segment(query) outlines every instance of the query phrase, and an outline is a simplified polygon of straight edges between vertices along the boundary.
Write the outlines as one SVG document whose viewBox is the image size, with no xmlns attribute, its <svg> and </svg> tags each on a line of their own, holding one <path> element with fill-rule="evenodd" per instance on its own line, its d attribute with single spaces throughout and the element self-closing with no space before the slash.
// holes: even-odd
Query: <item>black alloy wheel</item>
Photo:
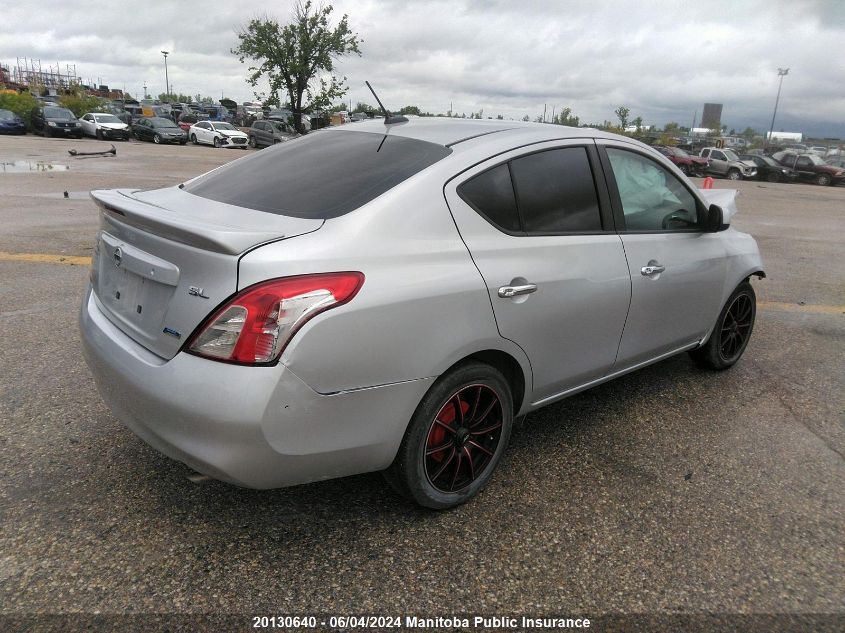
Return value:
<svg viewBox="0 0 845 633">
<path fill-rule="evenodd" d="M 514 407 L 511 388 L 500 371 L 485 363 L 467 362 L 456 367 L 440 377 L 423 397 L 410 422 L 393 463 L 384 474 L 390 484 L 401 494 L 423 506 L 434 509 L 446 509 L 465 503 L 485 487 L 493 474 L 508 444 L 514 415 Z"/>
<path fill-rule="evenodd" d="M 731 295 L 723 308 L 707 342 L 701 347 L 691 351 L 690 355 L 696 363 L 703 367 L 718 370 L 724 370 L 734 365 L 744 353 L 751 336 L 756 317 L 756 295 L 749 281 L 743 281 Z"/>
</svg>

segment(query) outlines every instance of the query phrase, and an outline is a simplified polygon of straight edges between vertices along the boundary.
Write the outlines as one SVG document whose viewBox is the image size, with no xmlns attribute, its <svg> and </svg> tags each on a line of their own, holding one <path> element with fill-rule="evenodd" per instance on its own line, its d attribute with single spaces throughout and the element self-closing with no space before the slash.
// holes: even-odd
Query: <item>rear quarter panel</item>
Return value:
<svg viewBox="0 0 845 633">
<path fill-rule="evenodd" d="M 274 277 L 321 272 L 353 270 L 363 272 L 366 279 L 359 293 L 351 302 L 315 317 L 298 332 L 282 354 L 281 361 L 317 392 L 330 393 L 437 376 L 459 360 L 475 352 L 490 349 L 506 350 L 520 362 L 530 387 L 530 368 L 522 350 L 498 335 L 486 287 L 456 229 L 442 195 L 442 179 L 419 174 L 365 206 L 342 217 L 326 221 L 324 227 L 315 233 L 261 247 L 243 256 L 239 271 L 239 288 Z"/>
</svg>

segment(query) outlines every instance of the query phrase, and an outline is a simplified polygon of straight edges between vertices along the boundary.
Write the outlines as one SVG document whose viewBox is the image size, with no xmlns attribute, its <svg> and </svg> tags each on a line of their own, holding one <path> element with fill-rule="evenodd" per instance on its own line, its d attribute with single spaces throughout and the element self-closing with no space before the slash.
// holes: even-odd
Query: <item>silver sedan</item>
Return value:
<svg viewBox="0 0 845 633">
<path fill-rule="evenodd" d="M 637 141 L 594 130 L 509 122 L 418 119 L 397 123 L 376 120 L 317 132 L 248 156 L 171 189 L 92 191 L 102 213 L 89 286 L 80 314 L 85 353 L 103 398 L 122 422 L 153 447 L 203 473 L 244 487 L 271 488 L 383 469 L 394 487 L 424 507 L 447 508 L 467 501 L 488 483 L 506 448 L 515 417 L 683 351 L 703 366 L 722 371 L 738 361 L 751 337 L 756 307 L 750 278 L 765 276 L 755 239 L 729 226 L 736 209 L 732 191 L 700 191 L 664 156 Z"/>
</svg>

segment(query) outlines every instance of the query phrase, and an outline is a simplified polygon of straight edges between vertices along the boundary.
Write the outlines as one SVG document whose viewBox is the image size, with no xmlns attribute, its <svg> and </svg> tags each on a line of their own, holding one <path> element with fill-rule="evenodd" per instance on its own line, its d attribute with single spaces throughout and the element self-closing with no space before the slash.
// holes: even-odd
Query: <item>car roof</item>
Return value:
<svg viewBox="0 0 845 633">
<path fill-rule="evenodd" d="M 475 147 L 484 142 L 498 143 L 506 139 L 518 142 L 539 142 L 564 138 L 617 138 L 631 141 L 632 139 L 590 128 L 578 128 L 547 124 L 518 121 L 454 119 L 443 117 L 414 117 L 405 122 L 386 125 L 382 118 L 357 122 L 354 126 L 348 125 L 326 128 L 327 132 L 340 131 L 379 133 L 416 139 L 450 147 L 458 146 L 468 141 Z"/>
</svg>

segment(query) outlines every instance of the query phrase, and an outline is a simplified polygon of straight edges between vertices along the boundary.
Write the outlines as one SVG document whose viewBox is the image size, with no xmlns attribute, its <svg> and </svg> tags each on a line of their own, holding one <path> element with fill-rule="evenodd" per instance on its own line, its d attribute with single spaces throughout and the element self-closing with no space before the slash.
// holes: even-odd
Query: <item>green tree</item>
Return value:
<svg viewBox="0 0 845 633">
<path fill-rule="evenodd" d="M 159 101 L 166 102 L 191 103 L 193 98 L 189 95 L 187 95 L 172 93 L 160 93 L 157 98 Z"/>
<path fill-rule="evenodd" d="M 578 127 L 580 124 L 580 120 L 578 116 L 574 116 L 570 107 L 564 107 L 555 116 L 552 122 L 555 124 L 567 126 Z"/>
<path fill-rule="evenodd" d="M 664 133 L 669 134 L 674 134 L 678 133 L 679 129 L 679 124 L 676 122 L 668 122 L 664 127 Z"/>
<path fill-rule="evenodd" d="M 417 106 L 409 105 L 403 107 L 399 110 L 399 114 L 405 115 L 407 114 L 421 116 L 421 109 Z"/>
<path fill-rule="evenodd" d="M 637 127 L 637 131 L 638 133 L 642 131 L 642 125 L 643 121 L 641 116 L 637 116 L 636 118 L 632 120 L 632 124 Z"/>
<path fill-rule="evenodd" d="M 377 112 L 376 108 L 364 102 L 357 102 L 355 108 L 354 112 L 361 112 L 372 113 Z"/>
<path fill-rule="evenodd" d="M 296 3 L 292 22 L 284 25 L 270 18 L 252 20 L 238 33 L 239 45 L 231 51 L 243 64 L 248 59 L 256 65 L 250 66 L 247 81 L 254 88 L 265 75 L 269 81 L 271 94 L 269 102 L 277 104 L 279 92 L 286 91 L 294 113 L 294 124 L 300 132 L 305 132 L 300 113 L 305 109 L 323 108 L 346 93 L 345 78 L 338 78 L 333 73 L 335 60 L 353 53 L 360 55 L 358 36 L 348 27 L 348 18 L 345 14 L 336 26 L 332 27 L 329 20 L 334 7 L 329 5 L 315 7 L 309 1 Z"/>
<path fill-rule="evenodd" d="M 615 114 L 618 119 L 620 123 L 620 127 L 624 130 L 628 124 L 628 118 L 630 113 L 630 109 L 624 106 L 620 106 L 615 110 Z"/>
<path fill-rule="evenodd" d="M 82 93 L 76 94 L 66 94 L 61 96 L 59 100 L 60 105 L 72 111 L 78 118 L 88 112 L 103 110 L 104 104 L 102 99 Z"/>
<path fill-rule="evenodd" d="M 530 121 L 530 119 L 529 115 L 524 115 L 524 118 L 523 116 L 522 121 L 526 122 Z"/>
<path fill-rule="evenodd" d="M 0 91 L 0 109 L 4 109 L 9 110 L 21 117 L 29 127 L 30 123 L 30 115 L 32 108 L 36 107 L 37 101 L 33 95 L 27 92 L 20 93 Z"/>
</svg>

